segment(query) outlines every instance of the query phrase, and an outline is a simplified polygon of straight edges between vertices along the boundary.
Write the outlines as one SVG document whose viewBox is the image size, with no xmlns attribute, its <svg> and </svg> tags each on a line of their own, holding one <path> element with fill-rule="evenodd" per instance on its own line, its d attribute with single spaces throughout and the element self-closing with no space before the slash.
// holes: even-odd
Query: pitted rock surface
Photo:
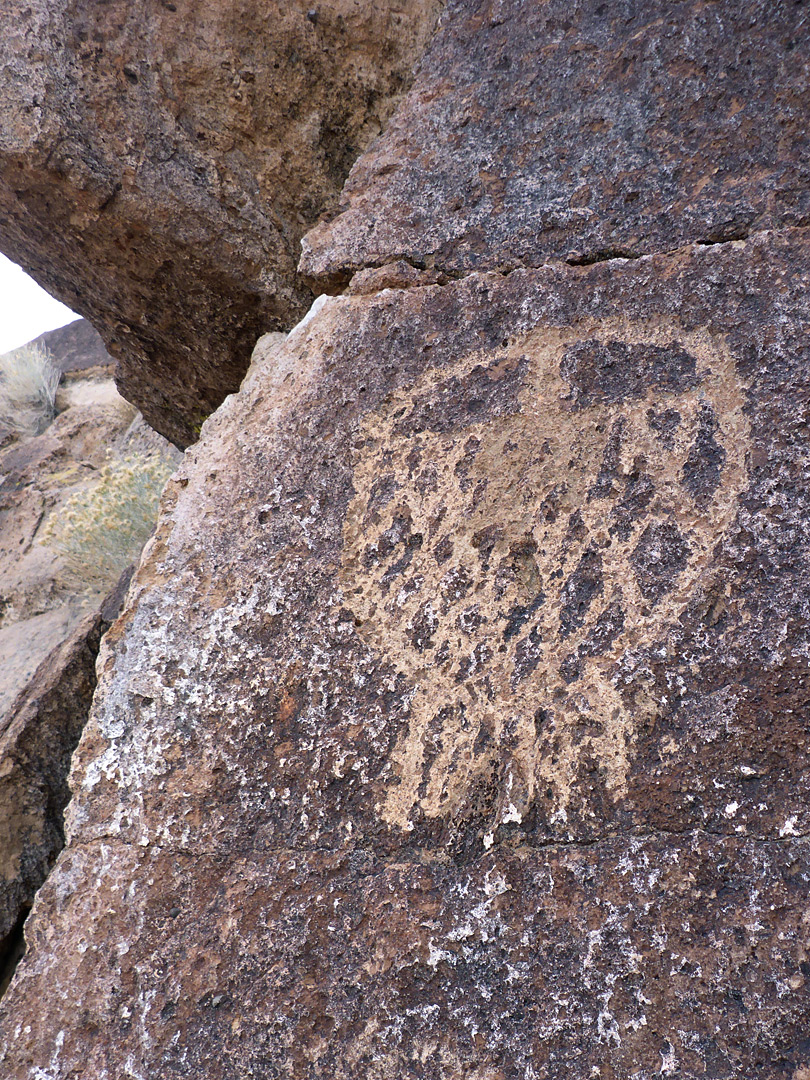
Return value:
<svg viewBox="0 0 810 1080">
<path fill-rule="evenodd" d="M 37 900 L 25 933 L 30 947 L 0 1008 L 0 1072 L 11 1079 L 137 1076 L 450 1078 L 803 1077 L 810 1067 L 807 662 L 807 439 L 809 242 L 800 229 L 629 262 L 473 275 L 452 284 L 324 300 L 284 343 L 267 346 L 241 389 L 212 416 L 165 495 L 161 523 L 142 560 L 124 613 L 103 642 L 93 715 L 74 757 L 67 846 Z"/>
<path fill-rule="evenodd" d="M 801 1080 L 808 1053 L 806 983 L 796 958 L 806 946 L 807 840 L 763 842 L 694 834 L 676 837 L 605 840 L 596 850 L 565 846 L 490 854 L 462 867 L 429 859 L 381 861 L 368 852 L 276 852 L 263 857 L 170 853 L 100 841 L 69 852 L 41 892 L 30 937 L 41 958 L 36 984 L 27 986 L 37 1016 L 14 1037 L 49 1076 L 116 1077 L 133 1076 L 248 1077 L 422 1078 L 559 1077 L 630 1077 L 763 1075 Z M 78 1013 L 67 1017 L 56 996 L 71 989 Z M 65 968 L 94 989 L 90 1000 L 67 981 Z M 68 934 L 76 944 L 61 957 L 52 946 Z M 5 1075 L 35 1076 L 23 1063 Z M 33 995 L 48 980 L 54 989 L 42 998 Z M 80 937 L 70 932 L 77 925 L 96 929 Z M 5 1049 L 5 1068 L 18 1052 Z"/>
<path fill-rule="evenodd" d="M 552 259 L 583 263 L 674 249 L 689 241 L 711 244 L 743 237 L 761 229 L 810 224 L 810 175 L 806 91 L 810 67 L 803 5 L 759 0 L 718 4 L 695 0 L 624 0 L 610 4 L 599 0 L 450 0 L 413 87 L 382 136 L 354 165 L 336 214 L 314 228 L 304 239 L 301 270 L 321 290 L 336 290 L 357 272 L 357 291 L 371 291 L 416 277 L 441 281 L 474 270 L 538 266 Z"/>
<path fill-rule="evenodd" d="M 289 328 L 305 312 L 314 297 L 296 274 L 300 236 L 334 203 L 353 161 L 380 131 L 405 88 L 438 16 L 439 0 L 320 1 L 166 0 L 136 7 L 126 0 L 89 4 L 81 0 L 4 0 L 0 17 L 0 246 L 42 284 L 95 326 L 118 363 L 118 387 L 156 429 L 181 446 L 196 440 L 200 423 L 242 379 L 256 338 L 265 331 Z"/>
<path fill-rule="evenodd" d="M 82 321 L 40 337 L 37 343 L 51 347 L 55 364 L 66 372 L 55 395 L 56 418 L 38 435 L 8 433 L 0 452 L 0 995 L 18 957 L 22 921 L 64 843 L 62 815 L 69 796 L 67 778 L 71 759 L 89 711 L 95 684 L 95 664 L 100 638 L 121 608 L 124 586 L 104 599 L 112 585 L 69 573 L 59 550 L 44 539 L 48 524 L 66 512 L 66 501 L 95 482 L 109 458 L 145 452 L 173 462 L 181 455 L 148 426 L 116 392 L 98 335 Z M 104 519 L 89 524 L 106 528 Z"/>
</svg>

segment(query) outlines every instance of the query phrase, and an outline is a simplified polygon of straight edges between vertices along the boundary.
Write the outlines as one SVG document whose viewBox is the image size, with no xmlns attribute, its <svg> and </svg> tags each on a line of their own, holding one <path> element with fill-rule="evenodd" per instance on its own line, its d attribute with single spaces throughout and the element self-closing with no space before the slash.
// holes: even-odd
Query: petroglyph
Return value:
<svg viewBox="0 0 810 1080">
<path fill-rule="evenodd" d="M 448 368 L 432 370 L 418 385 L 396 393 L 366 424 L 364 446 L 354 472 L 355 493 L 345 522 L 342 585 L 366 643 L 406 675 L 413 689 L 409 728 L 393 753 L 391 786 L 379 813 L 404 829 L 417 806 L 428 817 L 461 812 L 496 760 L 504 761 L 485 845 L 501 823 L 522 821 L 540 788 L 553 793 L 548 819 L 564 825 L 572 783 L 584 768 L 615 798 L 623 792 L 637 727 L 657 709 L 652 700 L 629 711 L 616 684 L 617 664 L 628 651 L 661 642 L 701 582 L 708 555 L 730 524 L 744 482 L 748 426 L 733 358 L 721 341 L 665 323 L 637 325 L 615 322 L 536 331 L 493 355 L 472 355 Z"/>
</svg>

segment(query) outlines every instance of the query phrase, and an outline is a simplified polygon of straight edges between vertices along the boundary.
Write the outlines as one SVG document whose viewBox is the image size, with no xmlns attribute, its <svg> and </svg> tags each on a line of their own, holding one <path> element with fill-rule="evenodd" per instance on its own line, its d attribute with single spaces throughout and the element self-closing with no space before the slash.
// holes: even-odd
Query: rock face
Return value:
<svg viewBox="0 0 810 1080">
<path fill-rule="evenodd" d="M 0 212 L 3 249 L 55 295 L 92 322 L 119 363 L 118 386 L 154 427 L 182 446 L 196 438 L 201 420 L 240 382 L 257 336 L 266 330 L 290 327 L 313 299 L 295 272 L 300 237 L 336 198 L 353 161 L 384 124 L 438 16 L 439 0 L 296 2 L 220 0 L 151 4 L 147 13 L 125 1 L 88 5 L 80 0 L 8 0 L 0 14 Z"/>
<path fill-rule="evenodd" d="M 59 370 L 63 372 L 80 371 L 95 367 L 113 365 L 113 359 L 107 352 L 100 336 L 90 323 L 81 318 L 63 327 L 42 334 L 33 344 L 39 344 L 48 350 Z"/>
<path fill-rule="evenodd" d="M 0 715 L 4 714 L 48 654 L 67 638 L 87 612 L 86 599 L 75 585 L 65 581 L 57 552 L 40 543 L 47 518 L 58 511 L 70 494 L 91 482 L 105 462 L 108 450 L 124 442 L 135 411 L 117 395 L 110 375 L 105 378 L 80 378 L 59 388 L 58 401 L 63 410 L 43 434 L 15 442 L 0 450 Z"/>
<path fill-rule="evenodd" d="M 95 663 L 101 635 L 115 618 L 124 596 L 120 589 L 104 602 L 107 588 L 94 577 L 77 581 L 69 574 L 57 549 L 41 542 L 47 520 L 64 512 L 65 500 L 98 478 L 109 454 L 151 453 L 171 458 L 180 456 L 162 438 L 134 417 L 134 409 L 115 392 L 109 361 L 89 323 L 80 322 L 39 338 L 66 374 L 55 398 L 59 415 L 43 433 L 34 437 L 13 438 L 0 449 L 0 995 L 18 956 L 22 921 L 63 844 L 62 812 L 68 800 L 67 776 L 71 756 L 88 715 L 95 684 Z"/>
<path fill-rule="evenodd" d="M 586 250 L 642 230 L 647 254 L 593 261 L 538 247 L 538 267 L 501 266 L 502 237 L 522 226 L 505 194 L 476 271 L 429 237 L 418 259 L 393 202 L 379 219 L 390 232 L 372 248 L 352 202 L 395 138 L 404 172 L 431 146 L 438 165 L 410 212 L 444 229 L 432 177 L 453 186 L 434 111 L 463 85 L 456 65 L 465 55 L 481 95 L 513 65 L 515 88 L 533 63 L 563 100 L 560 50 L 596 40 L 593 71 L 636 71 L 621 108 L 652 120 L 670 85 L 673 116 L 691 115 L 694 134 L 670 143 L 672 169 L 711 159 L 719 218 L 739 166 L 732 137 L 714 142 L 709 114 L 682 106 L 690 63 L 712 66 L 711 87 L 744 56 L 764 114 L 791 119 L 781 97 L 795 48 L 770 69 L 767 43 L 798 29 L 793 7 L 644 3 L 610 6 L 452 3 L 412 96 L 355 173 L 345 213 L 307 239 L 306 272 L 333 287 L 353 275 L 350 295 L 322 299 L 285 341 L 264 339 L 242 388 L 211 416 L 164 496 L 161 520 L 137 571 L 124 613 L 103 641 L 92 716 L 73 759 L 67 843 L 26 924 L 28 951 L 0 1008 L 0 1072 L 12 1080 L 136 1077 L 469 1080 L 647 1080 L 665 1076 L 805 1080 L 810 1073 L 810 747 L 808 743 L 808 417 L 810 238 L 788 213 L 787 181 L 806 167 L 800 147 L 785 139 L 771 168 L 741 173 L 739 205 L 760 209 L 747 238 L 690 243 L 710 204 L 674 219 L 662 207 L 658 160 L 637 175 L 639 209 L 616 210 L 608 182 L 617 148 L 603 129 L 608 177 Z M 522 112 L 539 107 L 515 90 L 513 124 L 477 114 L 483 159 L 497 140 L 500 170 L 517 185 L 542 173 Z M 641 129 L 623 128 L 627 159 L 643 161 Z M 584 161 L 579 127 L 560 126 L 559 142 Z M 728 35 L 707 36 L 722 15 Z M 579 171 L 558 178 L 578 191 Z"/>
<path fill-rule="evenodd" d="M 0 994 L 4 988 L 4 976 L 15 961 L 21 919 L 29 912 L 35 893 L 47 875 L 63 845 L 63 811 L 69 797 L 67 778 L 70 759 L 87 718 L 95 683 L 95 663 L 101 635 L 111 620 L 98 611 L 87 613 L 64 642 L 58 645 L 40 666 L 32 680 L 0 722 L 0 964 Z"/>
<path fill-rule="evenodd" d="M 52 1076 L 112 1077 L 125 1060 L 136 1075 L 225 1076 L 569 1076 L 616 1075 L 797 1076 L 807 1066 L 808 788 L 804 450 L 808 244 L 800 231 L 620 264 L 470 276 L 455 284 L 333 300 L 256 367 L 244 390 L 217 411 L 178 476 L 125 615 L 104 641 L 95 711 L 74 759 L 69 845 L 35 903 L 26 958 L 8 996 L 3 1075 L 28 1076 L 28 1062 L 54 1062 Z"/>
<path fill-rule="evenodd" d="M 513 0 L 450 0 L 441 31 L 433 42 L 414 87 L 374 151 L 361 158 L 350 175 L 337 216 L 308 234 L 300 267 L 320 291 L 341 286 L 354 271 L 400 260 L 441 279 L 478 269 L 508 270 L 558 259 L 577 264 L 672 249 L 689 240 L 707 244 L 743 237 L 768 227 L 810 224 L 810 151 L 807 122 L 808 58 L 803 7 L 761 0 L 723 4 L 658 0 L 606 4 L 598 0 L 521 4 Z"/>
</svg>

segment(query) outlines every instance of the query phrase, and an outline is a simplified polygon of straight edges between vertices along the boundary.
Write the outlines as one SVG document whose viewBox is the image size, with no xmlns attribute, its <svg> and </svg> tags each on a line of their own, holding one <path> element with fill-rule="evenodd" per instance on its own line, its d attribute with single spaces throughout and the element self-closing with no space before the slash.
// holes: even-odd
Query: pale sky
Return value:
<svg viewBox="0 0 810 1080">
<path fill-rule="evenodd" d="M 18 266 L 0 254 L 0 356 L 49 330 L 55 329 L 75 320 L 78 316 L 47 293 Z"/>
</svg>

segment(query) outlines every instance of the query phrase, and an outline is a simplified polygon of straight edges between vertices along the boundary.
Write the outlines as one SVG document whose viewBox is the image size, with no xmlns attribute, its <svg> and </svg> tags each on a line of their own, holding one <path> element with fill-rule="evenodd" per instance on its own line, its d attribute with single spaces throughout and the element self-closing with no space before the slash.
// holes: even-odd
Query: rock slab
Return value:
<svg viewBox="0 0 810 1080">
<path fill-rule="evenodd" d="M 808 240 L 800 230 L 631 262 L 471 276 L 452 284 L 333 299 L 254 367 L 241 393 L 221 406 L 167 492 L 161 524 L 138 570 L 128 609 L 104 641 L 94 713 L 74 758 L 68 846 L 38 897 L 26 932 L 30 949 L 3 1003 L 3 1075 L 26 1078 L 47 1064 L 52 1076 L 115 1077 L 125 1061 L 134 1075 L 247 1077 L 514 1077 L 801 1076 L 810 1065 L 808 1030 L 808 839 L 806 459 Z"/>
<path fill-rule="evenodd" d="M 713 244 L 781 225 L 810 224 L 810 192 L 807 85 L 810 71 L 803 6 L 766 0 L 722 4 L 652 0 L 606 4 L 599 0 L 550 0 L 539 5 L 512 0 L 449 0 L 440 30 L 431 43 L 416 82 L 382 137 L 353 167 L 336 214 L 306 235 L 301 269 L 320 292 L 341 287 L 357 271 L 397 263 L 444 279 L 474 270 L 538 266 L 551 259 L 578 264 L 674 249 L 686 241 Z"/>
<path fill-rule="evenodd" d="M 670 1077 L 805 1079 L 810 1075 L 810 783 L 808 730 L 808 455 L 810 242 L 805 217 L 806 62 L 800 7 L 751 3 L 522 4 L 514 0 L 450 0 L 411 94 L 353 171 L 339 215 L 309 233 L 301 266 L 318 288 L 350 290 L 318 302 L 285 341 L 263 338 L 242 389 L 215 412 L 165 493 L 161 521 L 138 569 L 125 611 L 103 643 L 92 716 L 73 759 L 67 845 L 37 898 L 25 932 L 29 949 L 0 1008 L 0 1072 L 12 1080 L 165 1076 L 321 1080 L 649 1080 Z"/>
<path fill-rule="evenodd" d="M 97 367 L 104 367 L 114 364 L 113 359 L 106 350 L 99 334 L 87 320 L 78 319 L 63 327 L 44 333 L 30 344 L 38 344 L 47 349 L 61 372 L 75 372 Z"/>
<path fill-rule="evenodd" d="M 86 720 L 96 682 L 95 663 L 101 635 L 107 625 L 98 611 L 86 614 L 68 637 L 40 665 L 31 681 L 2 720 L 0 735 L 0 992 L 5 989 L 6 975 L 13 967 L 21 921 L 31 908 L 34 895 L 48 874 L 63 844 L 63 812 L 69 798 L 67 781 L 70 759 Z"/>
</svg>

